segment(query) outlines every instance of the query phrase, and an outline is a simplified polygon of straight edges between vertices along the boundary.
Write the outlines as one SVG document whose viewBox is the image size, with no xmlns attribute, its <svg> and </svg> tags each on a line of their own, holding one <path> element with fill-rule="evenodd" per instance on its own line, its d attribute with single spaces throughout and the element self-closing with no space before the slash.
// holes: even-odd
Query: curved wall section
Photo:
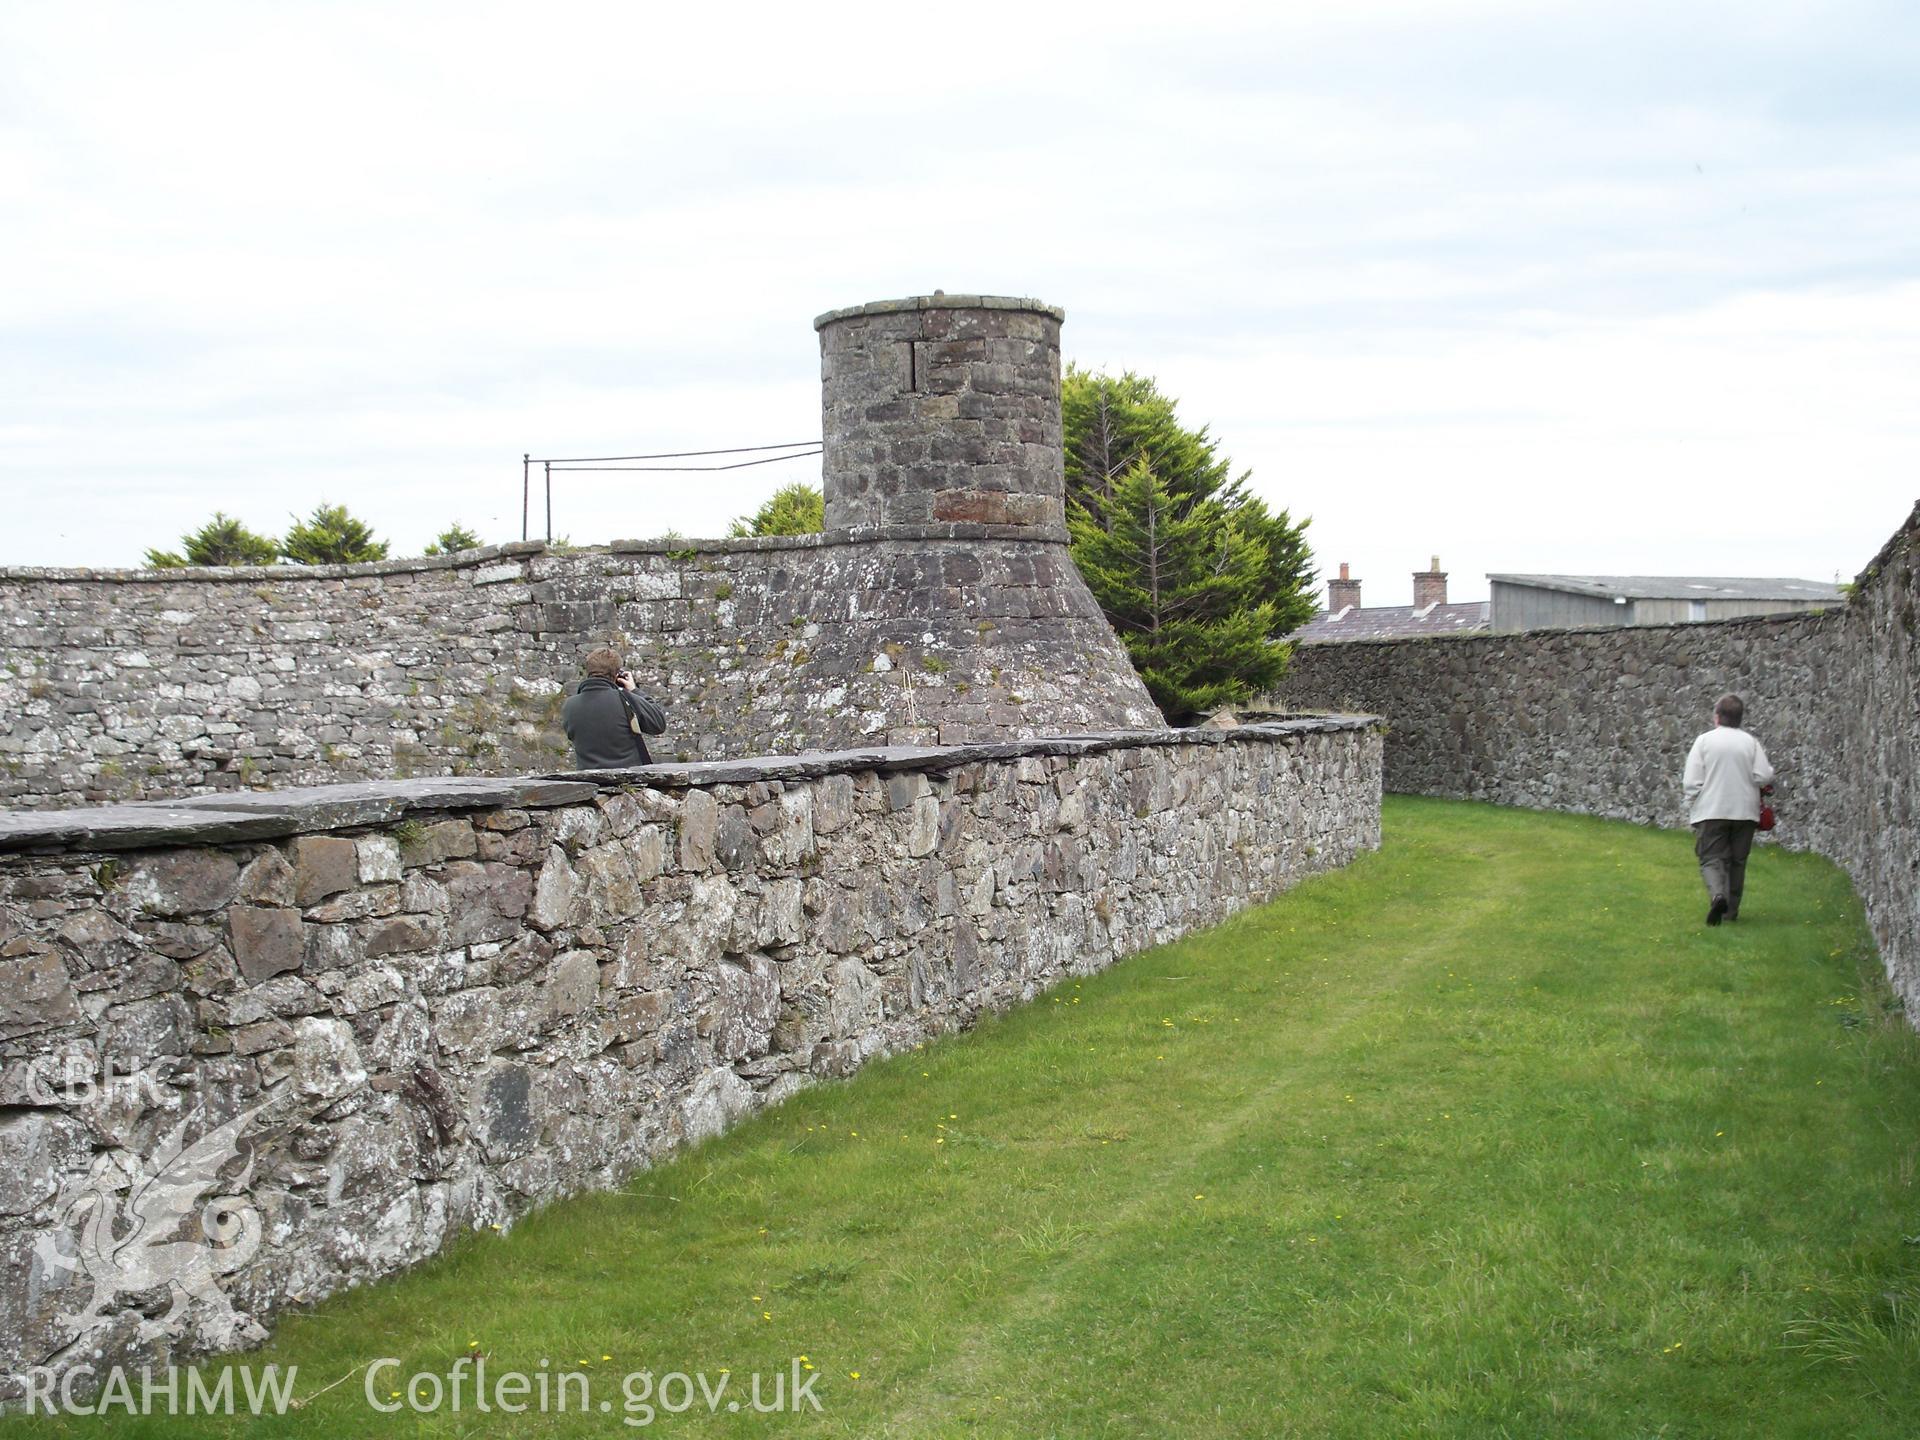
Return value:
<svg viewBox="0 0 1920 1440">
<path fill-rule="evenodd" d="M 657 759 L 692 760 L 878 744 L 954 743 L 1096 729 L 1160 729 L 1164 723 L 1070 559 L 1063 537 L 993 526 L 949 524 L 811 536 L 702 542 L 629 542 L 565 554 L 520 544 L 443 559 L 342 567 L 156 572 L 0 571 L 0 805 L 41 806 L 415 775 L 520 773 L 569 763 L 558 710 L 586 650 L 613 643 L 670 711 L 669 733 L 652 743 Z"/>
<path fill-rule="evenodd" d="M 1664 626 L 1533 632 L 1299 647 L 1277 703 L 1283 707 L 1367 710 L 1389 718 L 1385 782 L 1388 789 L 1685 826 L 1680 779 L 1686 753 L 1722 692 L 1738 692 L 1779 773 L 1779 842 L 1828 855 L 1848 871 L 1861 895 L 1890 976 L 1911 1017 L 1920 1024 L 1920 619 L 1920 512 L 1920 506 L 1858 578 L 1848 605 L 1826 613 Z"/>
<path fill-rule="evenodd" d="M 257 1340 L 278 1310 L 421 1260 L 462 1230 L 504 1226 L 543 1200 L 604 1185 L 815 1080 L 840 1074 L 1215 921 L 1379 845 L 1379 736 L 1373 723 L 1333 721 L 663 767 L 586 782 L 562 777 L 395 782 L 1 817 L 0 908 L 0 1348 L 0 1402 L 28 1366 L 127 1363 Z M 231 1189 L 222 1210 L 250 1246 L 205 1255 L 219 1275 L 193 1273 L 183 1306 L 161 1316 L 144 1286 L 114 1289 L 115 1275 L 153 1274 L 137 1252 L 92 1265 L 85 1216 L 120 1203 L 107 1178 L 162 1163 L 173 1140 L 214 1158 Z"/>
</svg>

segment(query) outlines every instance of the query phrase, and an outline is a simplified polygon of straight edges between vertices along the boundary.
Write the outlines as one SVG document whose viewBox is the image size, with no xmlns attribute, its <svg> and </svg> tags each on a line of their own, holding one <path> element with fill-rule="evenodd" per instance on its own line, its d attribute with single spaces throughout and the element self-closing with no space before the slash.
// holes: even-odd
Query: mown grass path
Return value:
<svg viewBox="0 0 1920 1440">
<path fill-rule="evenodd" d="M 1920 1046 L 1890 1006 L 1846 880 L 1821 859 L 1757 853 L 1741 923 L 1708 931 L 1687 836 L 1595 821 L 1416 799 L 1389 799 L 1384 851 L 1202 936 L 1141 956 L 960 1036 L 816 1090 L 614 1193 L 555 1206 L 503 1237 L 469 1240 L 435 1265 L 288 1320 L 262 1361 L 297 1362 L 303 1396 L 377 1355 L 444 1376 L 458 1356 L 485 1353 L 492 1371 L 581 1370 L 596 1385 L 587 1415 L 372 1414 L 358 1375 L 276 1422 L 70 1420 L 31 1429 L 66 1434 L 522 1435 L 623 1433 L 620 1376 L 631 1370 L 729 1372 L 720 1410 L 653 1416 L 665 1434 L 889 1436 L 1889 1436 L 1920 1433 Z M 791 1372 L 816 1373 L 821 1415 L 727 1413 L 751 1373 Z"/>
</svg>

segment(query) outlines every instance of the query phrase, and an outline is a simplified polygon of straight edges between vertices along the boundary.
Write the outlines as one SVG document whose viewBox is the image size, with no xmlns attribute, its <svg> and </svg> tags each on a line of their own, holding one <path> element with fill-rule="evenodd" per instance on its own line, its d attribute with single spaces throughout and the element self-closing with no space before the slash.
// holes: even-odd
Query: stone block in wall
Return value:
<svg viewBox="0 0 1920 1440">
<path fill-rule="evenodd" d="M 294 1032 L 290 1024 L 278 1018 L 269 1017 L 233 1027 L 227 1037 L 232 1054 L 243 1056 L 251 1056 L 280 1050 L 294 1042 Z"/>
<path fill-rule="evenodd" d="M 495 1163 L 527 1153 L 536 1142 L 542 1122 L 542 1109 L 532 1070 L 525 1064 L 497 1060 L 483 1072 L 475 1086 L 466 1121 L 487 1159 Z"/>
<path fill-rule="evenodd" d="M 399 842 L 390 836 L 371 835 L 362 837 L 354 842 L 357 874 L 361 883 L 392 881 L 400 881 L 405 877 Z"/>
<path fill-rule="evenodd" d="M 299 911 L 294 909 L 235 905 L 228 913 L 230 945 L 241 974 L 251 983 L 258 983 L 274 975 L 300 969 L 306 957 L 306 927 Z"/>
<path fill-rule="evenodd" d="M 594 954 L 588 951 L 571 951 L 556 957 L 551 966 L 551 977 L 543 988 L 542 1008 L 545 1019 L 550 1023 L 581 1014 L 592 1007 L 599 995 L 599 966 Z"/>
<path fill-rule="evenodd" d="M 331 924 L 393 915 L 401 909 L 403 889 L 400 885 L 380 884 L 343 892 L 310 907 L 304 912 L 309 921 Z"/>
<path fill-rule="evenodd" d="M 796 876 L 761 881 L 756 889 L 732 892 L 731 922 L 725 933 L 724 947 L 729 956 L 796 945 L 804 934 L 803 880 Z"/>
<path fill-rule="evenodd" d="M 248 863 L 240 875 L 238 885 L 238 898 L 251 903 L 274 906 L 289 906 L 295 903 L 296 883 L 293 868 L 277 848 L 267 848 Z"/>
<path fill-rule="evenodd" d="M 768 1051 L 779 1010 L 779 986 L 773 962 L 755 953 L 722 962 L 716 969 L 718 983 L 709 1007 L 697 1021 L 698 1032 L 712 1043 L 716 1055 L 722 1060 L 736 1061 Z"/>
<path fill-rule="evenodd" d="M 269 1087 L 287 1082 L 295 1094 L 310 1102 L 333 1102 L 353 1094 L 367 1085 L 369 1078 L 350 1027 L 344 1020 L 308 1016 L 295 1021 L 293 1044 L 270 1052 L 261 1062 L 261 1079 Z"/>
<path fill-rule="evenodd" d="M 678 856 L 680 869 L 687 871 L 701 871 L 710 868 L 714 861 L 714 849 L 719 817 L 718 806 L 712 795 L 701 789 L 687 792 L 682 802 L 679 817 Z"/>
<path fill-rule="evenodd" d="M 533 882 L 523 869 L 496 863 L 459 860 L 446 865 L 446 881 L 451 917 L 448 941 L 457 945 L 511 939 L 518 933 L 533 892 Z"/>
<path fill-rule="evenodd" d="M 597 807 L 572 806 L 558 811 L 553 818 L 550 831 L 552 839 L 571 855 L 577 855 L 596 844 L 604 832 L 606 823 L 603 815 Z"/>
<path fill-rule="evenodd" d="M 354 888 L 359 879 L 359 859 L 356 844 L 352 839 L 336 836 L 304 836 L 293 842 L 293 864 L 295 879 L 295 903 L 303 907 L 312 905 L 331 896 Z"/>
<path fill-rule="evenodd" d="M 543 931 L 552 931 L 566 923 L 574 895 L 575 877 L 565 851 L 559 845 L 549 847 L 534 887 L 533 895 L 527 914 L 530 923 Z"/>
<path fill-rule="evenodd" d="M 42 1110 L 29 1110 L 0 1115 L 0 1216 L 25 1216 L 55 1198 L 66 1175 L 83 1170 L 93 1151 L 86 1128 L 67 1114 Z"/>
<path fill-rule="evenodd" d="M 47 951 L 0 959 L 0 1037 L 9 1040 L 78 1022 L 81 1018 L 69 973 L 58 954 Z"/>
<path fill-rule="evenodd" d="M 113 1072 L 130 1073 L 144 1070 L 159 1058 L 188 1055 L 195 1018 L 184 1001 L 177 996 L 165 995 L 110 1008 L 102 1018 L 102 1060 Z"/>
<path fill-rule="evenodd" d="M 427 825 L 407 840 L 401 847 L 402 864 L 408 867 L 438 864 L 447 860 L 469 857 L 476 853 L 477 843 L 471 822 L 463 819 L 442 821 Z"/>
<path fill-rule="evenodd" d="M 64 949 L 76 974 L 109 971 L 138 962 L 145 954 L 147 946 L 143 937 L 101 909 L 75 915 L 61 922 L 53 933 Z"/>
<path fill-rule="evenodd" d="M 430 1002 L 430 1045 L 436 1045 L 449 1055 L 472 1059 L 485 1057 L 498 1049 L 504 1037 L 498 991 L 482 987 L 455 991 Z"/>
<path fill-rule="evenodd" d="M 758 838 L 744 806 L 734 804 L 721 807 L 717 818 L 713 848 L 715 860 L 728 871 L 739 871 L 754 867 L 759 859 Z"/>
<path fill-rule="evenodd" d="M 180 917 L 217 910 L 233 899 L 239 880 L 239 866 L 229 855 L 217 850 L 176 850 L 147 856 L 133 862 L 119 887 L 121 903 L 146 914 L 165 917 Z"/>
<path fill-rule="evenodd" d="M 447 923 L 443 918 L 429 915 L 400 915 L 370 922 L 358 938 L 358 953 L 368 959 L 415 953 L 440 947 L 447 938 Z"/>
</svg>

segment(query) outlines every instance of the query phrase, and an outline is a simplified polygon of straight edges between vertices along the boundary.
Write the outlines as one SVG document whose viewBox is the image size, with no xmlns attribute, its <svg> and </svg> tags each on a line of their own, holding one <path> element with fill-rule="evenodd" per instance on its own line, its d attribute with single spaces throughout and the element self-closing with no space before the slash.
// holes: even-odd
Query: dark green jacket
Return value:
<svg viewBox="0 0 1920 1440">
<path fill-rule="evenodd" d="M 622 768 L 653 763 L 641 734 L 635 731 L 634 722 L 644 734 L 659 735 L 666 729 L 666 713 L 662 707 L 636 691 L 622 691 L 611 679 L 589 675 L 565 703 L 562 714 L 566 734 L 573 743 L 576 763 L 580 769 Z"/>
</svg>

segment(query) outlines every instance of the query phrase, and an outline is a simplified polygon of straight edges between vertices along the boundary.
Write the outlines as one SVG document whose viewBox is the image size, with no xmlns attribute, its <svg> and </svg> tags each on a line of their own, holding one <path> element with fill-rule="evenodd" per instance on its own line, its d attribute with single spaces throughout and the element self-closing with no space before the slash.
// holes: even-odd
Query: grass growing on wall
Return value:
<svg viewBox="0 0 1920 1440">
<path fill-rule="evenodd" d="M 458 1356 L 486 1354 L 490 1370 L 586 1372 L 612 1414 L 380 1416 L 366 1408 L 360 1373 L 259 1433 L 324 1436 L 618 1434 L 626 1371 L 729 1373 L 720 1413 L 654 1414 L 666 1433 L 868 1436 L 1906 1436 L 1920 1413 L 1920 1045 L 1889 1006 L 1846 881 L 1823 860 L 1765 849 L 1755 857 L 1741 922 L 1708 931 L 1687 835 L 1432 800 L 1392 799 L 1383 851 L 1200 937 L 1144 955 L 959 1037 L 816 1090 L 614 1193 L 555 1206 L 505 1236 L 469 1241 L 429 1268 L 286 1321 L 263 1361 L 298 1362 L 303 1396 L 382 1354 L 444 1376 Z M 754 1373 L 786 1372 L 811 1365 L 824 1413 L 803 1418 L 725 1412 Z M 160 1420 L 31 1427 L 75 1435 L 252 1433 L 246 1424 Z"/>
</svg>

